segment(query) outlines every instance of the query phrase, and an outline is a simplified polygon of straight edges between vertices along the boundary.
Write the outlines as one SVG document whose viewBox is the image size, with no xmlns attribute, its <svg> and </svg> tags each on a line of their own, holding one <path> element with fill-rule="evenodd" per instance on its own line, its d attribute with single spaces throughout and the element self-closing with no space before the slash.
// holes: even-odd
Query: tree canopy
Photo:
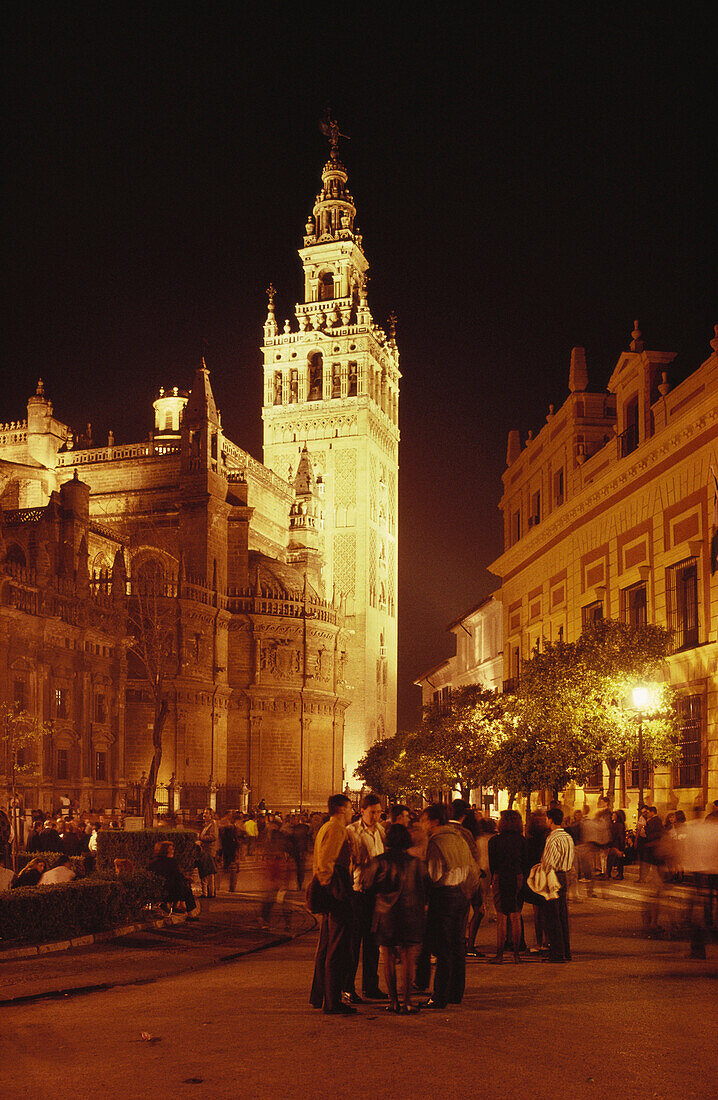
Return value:
<svg viewBox="0 0 718 1100">
<path fill-rule="evenodd" d="M 635 626 L 606 619 L 588 626 L 576 643 L 548 643 L 523 664 L 517 692 L 503 696 L 476 685 L 462 687 L 425 708 L 419 728 L 373 744 L 359 765 L 356 774 L 378 793 L 398 797 L 423 796 L 439 789 L 459 789 L 464 797 L 480 785 L 498 785 L 513 795 L 543 788 L 559 790 L 572 781 L 583 785 L 599 763 L 608 764 L 610 796 L 614 792 L 617 763 L 637 756 L 639 723 L 631 701 L 631 689 L 638 683 L 651 683 L 651 702 L 642 715 L 643 752 L 646 764 L 670 763 L 676 756 L 676 718 L 672 690 L 661 676 L 663 663 L 670 650 L 670 633 L 656 625 Z"/>
</svg>

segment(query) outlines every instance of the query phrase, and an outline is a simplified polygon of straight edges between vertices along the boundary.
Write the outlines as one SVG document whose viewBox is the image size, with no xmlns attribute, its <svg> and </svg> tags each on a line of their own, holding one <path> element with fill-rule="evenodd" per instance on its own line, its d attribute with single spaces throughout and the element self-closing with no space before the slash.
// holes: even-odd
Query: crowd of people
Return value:
<svg viewBox="0 0 718 1100">
<path fill-rule="evenodd" d="M 331 796 L 328 817 L 316 812 L 272 813 L 262 802 L 255 812 L 218 814 L 206 808 L 194 824 L 196 838 L 191 879 L 180 870 L 171 841 L 158 840 L 150 869 L 164 881 L 164 907 L 186 911 L 191 920 L 200 915 L 196 893 L 212 899 L 221 882 L 231 894 L 237 890 L 244 859 L 257 856 L 264 885 L 259 921 L 267 927 L 277 904 L 288 922 L 287 891 L 304 889 L 307 860 L 313 850 L 312 908 L 323 917 L 310 1003 L 331 1013 L 354 1013 L 363 1000 L 386 1001 L 391 1011 L 414 1012 L 416 992 L 429 993 L 432 956 L 437 962 L 427 1008 L 462 1002 L 466 958 L 484 957 L 476 948 L 477 931 L 487 917 L 496 922 L 496 946 L 490 964 L 501 964 L 507 955 L 519 964 L 528 952 L 554 964 L 572 961 L 568 902 L 594 895 L 597 882 L 624 878 L 625 866 L 635 861 L 644 890 L 643 922 L 647 936 L 663 935 L 659 917 L 665 888 L 674 882 L 688 887 L 682 924 L 690 929 L 692 957 L 705 959 L 705 944 L 718 923 L 718 800 L 706 814 L 697 807 L 689 821 L 681 810 L 660 817 L 653 805 L 640 805 L 635 829 L 628 829 L 624 810 L 611 810 L 606 798 L 600 797 L 596 809 L 577 809 L 565 823 L 558 802 L 531 814 L 526 828 L 517 810 L 502 810 L 497 822 L 457 799 L 449 806 L 434 804 L 419 812 L 397 804 L 386 813 L 378 796 L 364 796 L 357 814 L 346 795 Z M 16 874 L 11 868 L 12 827 L 10 817 L 0 809 L 0 890 L 67 882 L 94 869 L 99 831 L 122 828 L 122 820 L 71 811 L 48 816 L 36 815 L 24 843 L 22 865 Z M 533 941 L 527 946 L 524 915 L 532 917 Z M 133 870 L 128 860 L 118 860 L 117 874 Z M 380 989 L 380 967 L 388 990 Z"/>
<path fill-rule="evenodd" d="M 567 964 L 573 959 L 568 903 L 584 881 L 587 896 L 593 895 L 595 879 L 622 878 L 625 864 L 635 858 L 647 887 L 643 918 L 649 935 L 656 927 L 661 891 L 668 880 L 688 883 L 683 923 L 690 929 L 691 957 L 705 959 L 705 944 L 718 922 L 718 801 L 707 815 L 698 808 L 691 823 L 678 811 L 662 821 L 653 806 L 641 806 L 634 836 L 627 832 L 625 811 L 612 811 L 603 797 L 595 812 L 580 809 L 565 826 L 559 803 L 531 814 L 526 831 L 517 810 L 503 810 L 497 823 L 478 814 L 462 800 L 428 806 L 417 815 L 401 804 L 384 815 L 377 795 L 366 795 L 356 816 L 348 797 L 336 794 L 329 799 L 329 815 L 316 836 L 308 904 L 322 919 L 310 997 L 311 1006 L 333 1015 L 355 1015 L 363 1002 L 385 1002 L 388 1012 L 411 1014 L 419 1010 L 416 993 L 429 995 L 421 1007 L 438 1010 L 463 1001 L 466 958 L 481 956 L 475 946 L 478 927 L 489 913 L 496 919 L 496 951 L 488 963 L 501 964 L 508 950 L 516 964 L 533 952 L 548 964 Z M 533 944 L 527 947 L 523 915 L 524 907 L 533 914 Z M 437 962 L 430 991 L 432 955 Z M 361 995 L 356 989 L 361 957 Z M 387 992 L 380 988 L 380 964 Z"/>
</svg>

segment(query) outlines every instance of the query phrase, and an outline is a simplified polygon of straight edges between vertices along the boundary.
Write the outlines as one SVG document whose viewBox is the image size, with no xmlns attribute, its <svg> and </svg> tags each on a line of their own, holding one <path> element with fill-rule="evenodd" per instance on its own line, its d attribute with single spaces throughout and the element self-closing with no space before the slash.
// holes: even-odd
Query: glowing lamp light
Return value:
<svg viewBox="0 0 718 1100">
<path fill-rule="evenodd" d="M 639 711 L 643 711 L 648 707 L 650 699 L 649 689 L 647 687 L 638 685 L 632 689 L 632 696 L 634 708 Z"/>
</svg>

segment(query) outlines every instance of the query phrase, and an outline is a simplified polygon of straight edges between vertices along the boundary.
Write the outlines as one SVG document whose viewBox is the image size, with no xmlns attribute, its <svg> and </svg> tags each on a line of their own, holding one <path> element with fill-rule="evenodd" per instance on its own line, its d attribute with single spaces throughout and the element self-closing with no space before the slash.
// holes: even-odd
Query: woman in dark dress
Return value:
<svg viewBox="0 0 718 1100">
<path fill-rule="evenodd" d="M 525 842 L 522 833 L 522 816 L 515 810 L 501 811 L 497 834 L 489 839 L 488 849 L 492 888 L 497 915 L 497 953 L 490 963 L 502 963 L 508 921 L 510 921 L 515 962 L 520 962 L 521 926 L 520 913 L 522 905 L 521 890 L 523 885 L 526 860 Z"/>
<path fill-rule="evenodd" d="M 374 896 L 375 902 L 372 930 L 379 945 L 390 1001 L 387 1011 L 408 1014 L 419 1010 L 411 1001 L 411 995 L 416 957 L 423 939 L 425 915 L 424 871 L 422 863 L 407 852 L 413 842 L 409 830 L 403 825 L 393 824 L 387 833 L 385 852 L 368 862 L 362 876 L 363 889 Z M 396 961 L 402 966 L 402 988 L 400 997 L 397 987 Z"/>
</svg>

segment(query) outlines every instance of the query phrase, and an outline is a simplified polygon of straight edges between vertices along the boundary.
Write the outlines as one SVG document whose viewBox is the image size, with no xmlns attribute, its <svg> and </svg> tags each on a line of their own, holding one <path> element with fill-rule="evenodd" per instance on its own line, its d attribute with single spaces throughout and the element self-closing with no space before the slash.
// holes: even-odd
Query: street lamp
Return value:
<svg viewBox="0 0 718 1100">
<path fill-rule="evenodd" d="M 643 750 L 643 729 L 642 731 L 644 713 L 649 706 L 650 696 L 649 689 L 641 685 L 636 685 L 632 691 L 633 705 L 637 712 L 638 716 L 638 758 L 639 780 L 638 813 L 640 814 L 640 808 L 643 802 L 643 779 L 644 773 Z"/>
</svg>

